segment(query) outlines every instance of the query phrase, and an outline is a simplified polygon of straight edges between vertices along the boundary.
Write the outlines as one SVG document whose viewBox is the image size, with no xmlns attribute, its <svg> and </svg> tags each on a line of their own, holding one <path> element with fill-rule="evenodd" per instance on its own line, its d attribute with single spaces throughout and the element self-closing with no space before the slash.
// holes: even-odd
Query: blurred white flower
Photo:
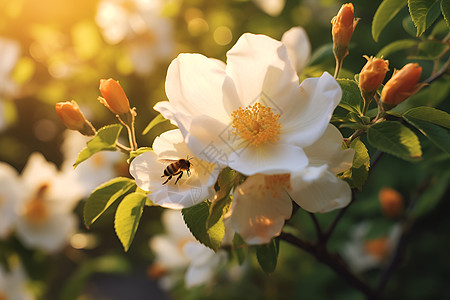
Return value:
<svg viewBox="0 0 450 300">
<path fill-rule="evenodd" d="M 17 203 L 19 203 L 23 196 L 23 192 L 22 188 L 20 184 L 19 177 L 17 172 L 14 168 L 9 165 L 5 163 L 0 163 L 0 239 L 4 239 L 10 234 L 14 227 L 17 219 Z"/>
<path fill-rule="evenodd" d="M 86 142 L 91 139 L 83 135 L 76 131 L 70 130 L 66 130 L 64 133 L 64 141 L 61 147 L 61 151 L 64 157 L 63 163 L 61 167 L 63 173 L 73 173 L 75 177 L 84 191 L 83 196 L 87 197 L 100 185 L 117 176 L 124 175 L 123 173 L 128 172 L 128 165 L 123 154 L 118 151 L 104 151 L 96 153 L 91 157 L 79 165 L 74 170 L 73 165 L 77 159 L 79 152 L 86 146 Z"/>
<path fill-rule="evenodd" d="M 0 299 L 13 300 L 30 300 L 35 298 L 32 295 L 27 289 L 26 285 L 28 280 L 28 278 L 24 270 L 21 265 L 17 264 L 16 265 L 12 265 L 10 270 L 5 270 L 0 264 Z"/>
<path fill-rule="evenodd" d="M 154 236 L 150 242 L 150 247 L 156 255 L 154 266 L 163 271 L 163 277 L 159 279 L 161 284 L 165 289 L 170 289 L 175 283 L 180 274 L 187 268 L 184 278 L 185 282 L 187 288 L 207 283 L 213 279 L 219 268 L 225 264 L 227 257 L 226 251 L 220 250 L 216 252 L 199 243 L 192 235 L 185 224 L 180 211 L 174 210 L 165 210 L 162 215 L 162 222 L 167 231 L 167 234 Z"/>
<path fill-rule="evenodd" d="M 340 101 L 341 90 L 335 79 L 326 72 L 319 78 L 308 78 L 299 85 L 299 80 L 284 44 L 266 36 L 245 33 L 227 54 L 227 64 L 225 68 L 215 61 L 198 54 L 180 54 L 169 66 L 166 81 L 166 91 L 169 101 L 163 101 L 156 104 L 155 109 L 179 127 L 190 150 L 199 158 L 213 163 L 224 164 L 247 176 L 257 174 L 277 174 L 297 172 L 305 168 L 309 162 L 304 149 L 318 140 L 326 130 L 333 111 Z M 298 54 L 308 56 L 308 52 Z M 306 60 L 299 57 L 297 61 Z"/>
<path fill-rule="evenodd" d="M 285 5 L 285 0 L 253 0 L 256 5 L 266 13 L 269 15 L 274 17 L 279 15 L 282 11 Z"/>
<path fill-rule="evenodd" d="M 286 46 L 288 53 L 289 58 L 293 66 L 296 71 L 299 77 L 303 70 L 309 62 L 310 57 L 311 53 L 311 47 L 308 36 L 305 30 L 301 27 L 293 27 L 284 33 L 280 41 Z"/>
<path fill-rule="evenodd" d="M 351 167 L 354 154 L 352 149 L 340 150 L 343 138 L 338 129 L 330 124 L 321 138 L 312 145 L 304 148 L 310 164 L 301 171 L 288 174 L 265 175 L 257 174 L 249 177 L 235 189 L 231 211 L 231 227 L 249 244 L 261 244 L 268 243 L 271 238 L 280 234 L 286 219 L 290 218 L 292 211 L 292 200 L 304 209 L 312 213 L 325 212 L 344 207 L 351 201 L 351 189 L 346 182 L 337 178 L 335 174 L 341 173 Z"/>
<path fill-rule="evenodd" d="M 48 252 L 56 252 L 66 245 L 72 234 L 76 232 L 77 218 L 73 212 L 75 206 L 82 196 L 82 190 L 72 173 L 64 173 L 58 172 L 55 165 L 49 162 L 39 153 L 33 153 L 29 158 L 21 176 L 22 183 L 25 194 L 18 205 L 17 235 L 21 242 L 28 247 L 41 249 Z"/>
<path fill-rule="evenodd" d="M 149 197 L 153 203 L 167 208 L 178 209 L 192 206 L 212 197 L 215 193 L 213 187 L 215 183 L 219 172 L 218 167 L 213 164 L 203 161 L 195 157 L 184 142 L 182 134 L 179 130 L 172 130 L 162 134 L 155 139 L 152 147 L 153 151 L 149 151 L 140 155 L 133 160 L 130 166 L 130 173 L 135 179 L 137 185 L 142 189 L 150 192 Z M 180 159 L 188 159 L 191 164 L 190 168 L 190 176 L 185 172 L 174 176 L 167 183 L 163 184 L 168 178 L 164 176 L 164 171 L 170 164 L 178 161 Z M 181 179 L 177 182 L 179 175 L 182 175 Z"/>
<path fill-rule="evenodd" d="M 111 44 L 115 44 L 122 43 L 134 65 L 136 72 L 143 75 L 150 73 L 153 69 L 155 64 L 158 60 L 163 60 L 172 56 L 173 49 L 172 26 L 170 20 L 162 16 L 162 11 L 166 1 L 162 0 L 102 0 L 99 4 L 96 18 L 96 22 L 102 30 L 103 35 L 106 41 Z"/>
<path fill-rule="evenodd" d="M 401 226 L 397 224 L 393 226 L 387 235 L 374 239 L 367 239 L 366 237 L 372 225 L 368 222 L 364 222 L 356 225 L 351 233 L 351 240 L 343 246 L 342 254 L 345 260 L 354 272 L 359 273 L 375 268 L 380 267 L 389 260 L 395 249 L 401 236 Z"/>
</svg>

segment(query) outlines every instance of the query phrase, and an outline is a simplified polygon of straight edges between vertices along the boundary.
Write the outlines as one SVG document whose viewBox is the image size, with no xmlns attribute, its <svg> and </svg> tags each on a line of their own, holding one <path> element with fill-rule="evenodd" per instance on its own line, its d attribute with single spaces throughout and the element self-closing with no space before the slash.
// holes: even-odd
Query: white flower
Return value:
<svg viewBox="0 0 450 300">
<path fill-rule="evenodd" d="M 306 66 L 308 64 L 311 52 L 311 46 L 306 31 L 301 27 L 293 27 L 284 33 L 280 41 L 286 46 L 288 52 L 289 58 L 297 73 L 300 77 L 301 72 Z"/>
<path fill-rule="evenodd" d="M 7 98 L 16 94 L 18 90 L 17 84 L 11 79 L 11 73 L 16 65 L 19 58 L 20 52 L 20 46 L 18 42 L 0 37 L 0 100 Z"/>
<path fill-rule="evenodd" d="M 118 151 L 104 151 L 96 153 L 90 158 L 79 165 L 74 170 L 73 165 L 77 159 L 79 152 L 86 146 L 86 142 L 91 138 L 81 135 L 79 132 L 71 130 L 66 130 L 64 133 L 64 141 L 61 148 L 64 158 L 62 166 L 62 171 L 65 173 L 73 173 L 75 177 L 84 191 L 84 197 L 89 196 L 95 188 L 96 188 L 101 184 L 121 174 L 121 169 L 125 168 L 127 172 L 128 165 L 125 160 L 123 154 Z"/>
<path fill-rule="evenodd" d="M 285 0 L 253 0 L 255 4 L 259 7 L 266 13 L 271 16 L 278 16 L 282 11 L 285 5 Z"/>
<path fill-rule="evenodd" d="M 217 271 L 217 269 L 225 263 L 227 255 L 224 250 L 219 250 L 217 253 L 196 241 L 186 226 L 184 222 L 180 211 L 172 210 L 165 210 L 162 215 L 162 222 L 167 231 L 167 234 L 153 237 L 150 242 L 150 247 L 156 253 L 155 266 L 164 271 L 165 275 L 160 281 L 164 288 L 168 289 L 172 287 L 178 275 L 187 268 L 185 276 L 185 283 L 188 288 L 209 282 L 213 278 Z"/>
<path fill-rule="evenodd" d="M 214 195 L 214 190 L 213 185 L 215 184 L 219 171 L 215 165 L 201 160 L 195 157 L 184 142 L 181 134 L 179 130 L 171 130 L 156 138 L 152 147 L 153 151 L 149 151 L 140 155 L 133 160 L 130 166 L 130 172 L 135 179 L 137 185 L 142 189 L 146 191 L 150 191 L 149 197 L 154 203 L 167 208 L 178 209 L 195 205 Z M 168 177 L 163 174 L 170 164 L 178 161 L 180 159 L 188 159 L 191 164 L 189 174 L 185 171 L 176 175 L 165 183 Z"/>
<path fill-rule="evenodd" d="M 73 211 L 75 205 L 82 196 L 82 192 L 81 188 L 71 173 L 60 173 L 53 164 L 46 161 L 42 154 L 35 153 L 30 156 L 22 174 L 22 183 L 24 188 L 25 196 L 19 204 L 18 210 L 19 218 L 17 221 L 17 237 L 28 247 L 41 249 L 48 252 L 55 252 L 62 248 L 68 241 L 71 235 L 76 231 L 77 219 Z"/>
<path fill-rule="evenodd" d="M 367 270 L 379 267 L 388 261 L 397 245 L 398 242 L 401 236 L 401 228 L 399 224 L 392 226 L 387 236 L 383 236 L 376 239 L 367 240 L 366 236 L 373 225 L 369 223 L 365 222 L 356 225 L 351 234 L 351 239 L 343 248 L 342 255 L 353 271 L 357 273 L 361 273 Z"/>
<path fill-rule="evenodd" d="M 170 57 L 173 51 L 172 25 L 168 19 L 161 16 L 161 13 L 164 7 L 164 1 L 160 0 L 102 0 L 99 4 L 96 18 L 96 22 L 102 30 L 103 35 L 108 43 L 113 44 L 123 43 L 128 54 L 134 65 L 136 72 L 144 75 L 150 73 L 158 59 L 166 59 Z"/>
<path fill-rule="evenodd" d="M 0 239 L 6 238 L 13 228 L 17 219 L 16 211 L 17 209 L 17 204 L 23 196 L 23 192 L 20 184 L 18 174 L 16 170 L 12 167 L 5 163 L 0 163 Z"/>
<path fill-rule="evenodd" d="M 13 265 L 9 271 L 5 270 L 0 264 L 0 299 L 15 300 L 30 300 L 34 298 L 30 292 L 28 291 L 26 286 L 28 279 L 24 270 L 21 265 L 17 264 Z"/>
<path fill-rule="evenodd" d="M 247 34 L 243 35 L 227 54 L 227 64 L 224 68 L 215 61 L 198 54 L 180 54 L 169 66 L 166 82 L 166 92 L 170 101 L 158 102 L 154 108 L 179 127 L 190 150 L 199 158 L 210 162 L 228 166 L 245 175 L 264 174 L 277 174 L 297 172 L 305 168 L 310 163 L 304 149 L 318 140 L 326 130 L 333 111 L 338 104 L 341 96 L 341 89 L 332 76 L 325 72 L 320 78 L 308 78 L 299 85 L 299 80 L 288 54 L 286 46 L 280 42 L 263 35 Z"/>
<path fill-rule="evenodd" d="M 309 160 L 309 166 L 298 172 L 272 175 L 257 174 L 249 177 L 235 189 L 231 213 L 231 226 L 249 244 L 261 244 L 268 243 L 271 238 L 280 234 L 286 219 L 290 218 L 292 211 L 292 200 L 304 209 L 310 212 L 327 212 L 339 208 L 345 207 L 351 201 L 351 189 L 347 183 L 339 179 L 335 175 L 348 169 L 351 165 L 354 153 L 353 149 L 340 150 L 343 138 L 338 129 L 332 125 L 328 125 L 327 129 L 320 139 L 310 146 L 304 148 Z"/>
</svg>

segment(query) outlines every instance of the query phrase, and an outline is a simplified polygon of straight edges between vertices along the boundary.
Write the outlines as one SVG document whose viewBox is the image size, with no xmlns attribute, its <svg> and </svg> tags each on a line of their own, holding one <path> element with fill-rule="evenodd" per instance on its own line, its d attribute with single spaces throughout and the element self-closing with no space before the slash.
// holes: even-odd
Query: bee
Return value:
<svg viewBox="0 0 450 300">
<path fill-rule="evenodd" d="M 187 157 L 186 159 L 172 160 L 167 160 L 172 163 L 170 163 L 164 170 L 164 174 L 160 177 L 163 177 L 168 176 L 167 180 L 163 183 L 162 182 L 163 185 L 167 183 L 174 176 L 179 175 L 176 180 L 175 184 L 180 180 L 185 170 L 189 177 L 190 175 L 190 167 L 194 165 L 189 161 L 193 158 L 191 158 Z"/>
</svg>

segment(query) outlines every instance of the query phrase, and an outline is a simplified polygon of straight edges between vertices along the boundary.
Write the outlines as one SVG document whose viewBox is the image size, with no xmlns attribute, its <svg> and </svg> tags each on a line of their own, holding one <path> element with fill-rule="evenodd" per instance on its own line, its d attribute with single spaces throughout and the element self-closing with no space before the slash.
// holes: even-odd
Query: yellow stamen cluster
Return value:
<svg viewBox="0 0 450 300">
<path fill-rule="evenodd" d="M 47 219 L 49 214 L 47 206 L 44 197 L 49 187 L 49 184 L 44 184 L 38 189 L 36 193 L 33 197 L 26 205 L 24 209 L 24 217 L 31 223 L 35 225 L 39 225 L 43 223 Z"/>
<path fill-rule="evenodd" d="M 280 139 L 281 124 L 279 122 L 280 115 L 273 113 L 270 107 L 267 107 L 260 103 L 253 104 L 244 109 L 240 106 L 238 110 L 233 111 L 231 115 L 233 119 L 232 126 L 234 129 L 233 133 L 248 141 L 254 146 L 258 146 L 261 144 L 266 144 L 270 142 L 274 142 Z"/>
</svg>

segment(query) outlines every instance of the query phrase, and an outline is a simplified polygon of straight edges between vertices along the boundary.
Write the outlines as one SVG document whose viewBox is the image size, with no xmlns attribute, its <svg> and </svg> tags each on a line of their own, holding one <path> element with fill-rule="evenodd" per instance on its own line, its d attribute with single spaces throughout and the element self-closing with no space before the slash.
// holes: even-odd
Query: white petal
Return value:
<svg viewBox="0 0 450 300">
<path fill-rule="evenodd" d="M 269 15 L 274 17 L 279 15 L 282 11 L 285 5 L 285 0 L 253 0 L 263 11 Z"/>
<path fill-rule="evenodd" d="M 182 240 L 178 241 L 173 239 L 166 235 L 155 235 L 150 241 L 150 246 L 151 250 L 155 253 L 156 257 L 156 261 L 164 267 L 171 269 L 184 268 L 189 264 L 189 260 L 182 251 L 182 247 L 180 247 Z"/>
<path fill-rule="evenodd" d="M 327 165 L 320 167 L 310 167 L 306 168 L 301 172 L 291 175 L 291 184 L 293 188 L 291 195 L 295 202 L 304 209 L 312 213 L 319 212 L 327 212 L 347 206 L 351 199 L 351 190 L 348 184 L 344 181 L 339 179 L 333 174 L 327 170 Z"/>
<path fill-rule="evenodd" d="M 288 54 L 291 61 L 297 73 L 300 74 L 309 61 L 311 51 L 311 47 L 308 36 L 305 31 L 302 27 L 294 27 L 284 33 L 281 40 L 283 44 L 287 47 Z"/>
<path fill-rule="evenodd" d="M 332 113 L 338 104 L 341 98 L 341 88 L 334 78 L 329 73 L 325 73 L 319 78 L 308 78 L 301 83 L 301 95 L 298 101 L 295 105 L 291 105 L 289 110 L 283 111 L 280 118 L 280 122 L 282 125 L 282 133 L 280 137 L 284 143 L 293 143 L 302 147 L 308 146 L 315 142 L 325 131 L 331 118 Z"/>
<path fill-rule="evenodd" d="M 266 174 L 278 174 L 296 172 L 302 170 L 308 163 L 308 158 L 300 147 L 287 144 L 267 144 L 267 145 L 255 147 L 250 145 L 242 151 L 232 153 L 229 158 L 229 166 L 239 172 L 249 176 L 259 173 Z"/>
<path fill-rule="evenodd" d="M 350 168 L 352 164 L 355 151 L 352 149 L 341 150 L 343 137 L 339 130 L 333 125 L 329 124 L 323 135 L 312 145 L 304 148 L 305 153 L 308 157 L 311 166 L 320 166 L 326 164 L 328 165 L 330 171 L 336 174 L 340 173 Z"/>
<path fill-rule="evenodd" d="M 226 75 L 225 70 L 214 61 L 207 58 L 199 54 L 180 54 L 169 66 L 166 79 L 166 93 L 172 106 L 178 112 L 182 112 L 188 115 L 194 116 L 201 115 L 207 115 L 218 119 L 227 121 L 230 117 L 224 112 L 223 105 L 222 85 Z"/>
<path fill-rule="evenodd" d="M 298 83 L 298 77 L 289 59 L 286 48 L 282 43 L 264 35 L 257 35 L 246 33 L 240 37 L 238 41 L 227 54 L 227 66 L 226 71 L 228 77 L 224 84 L 224 90 L 227 101 L 223 101 L 226 109 L 229 114 L 240 107 L 246 107 L 258 101 L 272 108 L 275 113 L 285 110 L 300 94 Z M 233 82 L 238 98 L 233 95 L 226 94 L 234 91 L 230 80 Z"/>
<path fill-rule="evenodd" d="M 266 187 L 264 176 L 259 174 L 247 178 L 246 181 L 236 188 L 233 199 L 231 219 L 232 228 L 249 244 L 262 244 L 267 243 L 275 236 L 279 235 L 284 225 L 285 220 L 291 216 L 292 210 L 292 203 L 287 194 L 283 191 L 273 194 L 271 189 Z"/>
<path fill-rule="evenodd" d="M 156 155 L 160 158 L 168 158 L 179 159 L 181 155 L 186 154 L 186 156 L 192 155 L 189 149 L 184 142 L 184 138 L 179 129 L 175 129 L 162 133 L 160 136 L 156 137 L 153 143 L 152 148 Z"/>
</svg>

